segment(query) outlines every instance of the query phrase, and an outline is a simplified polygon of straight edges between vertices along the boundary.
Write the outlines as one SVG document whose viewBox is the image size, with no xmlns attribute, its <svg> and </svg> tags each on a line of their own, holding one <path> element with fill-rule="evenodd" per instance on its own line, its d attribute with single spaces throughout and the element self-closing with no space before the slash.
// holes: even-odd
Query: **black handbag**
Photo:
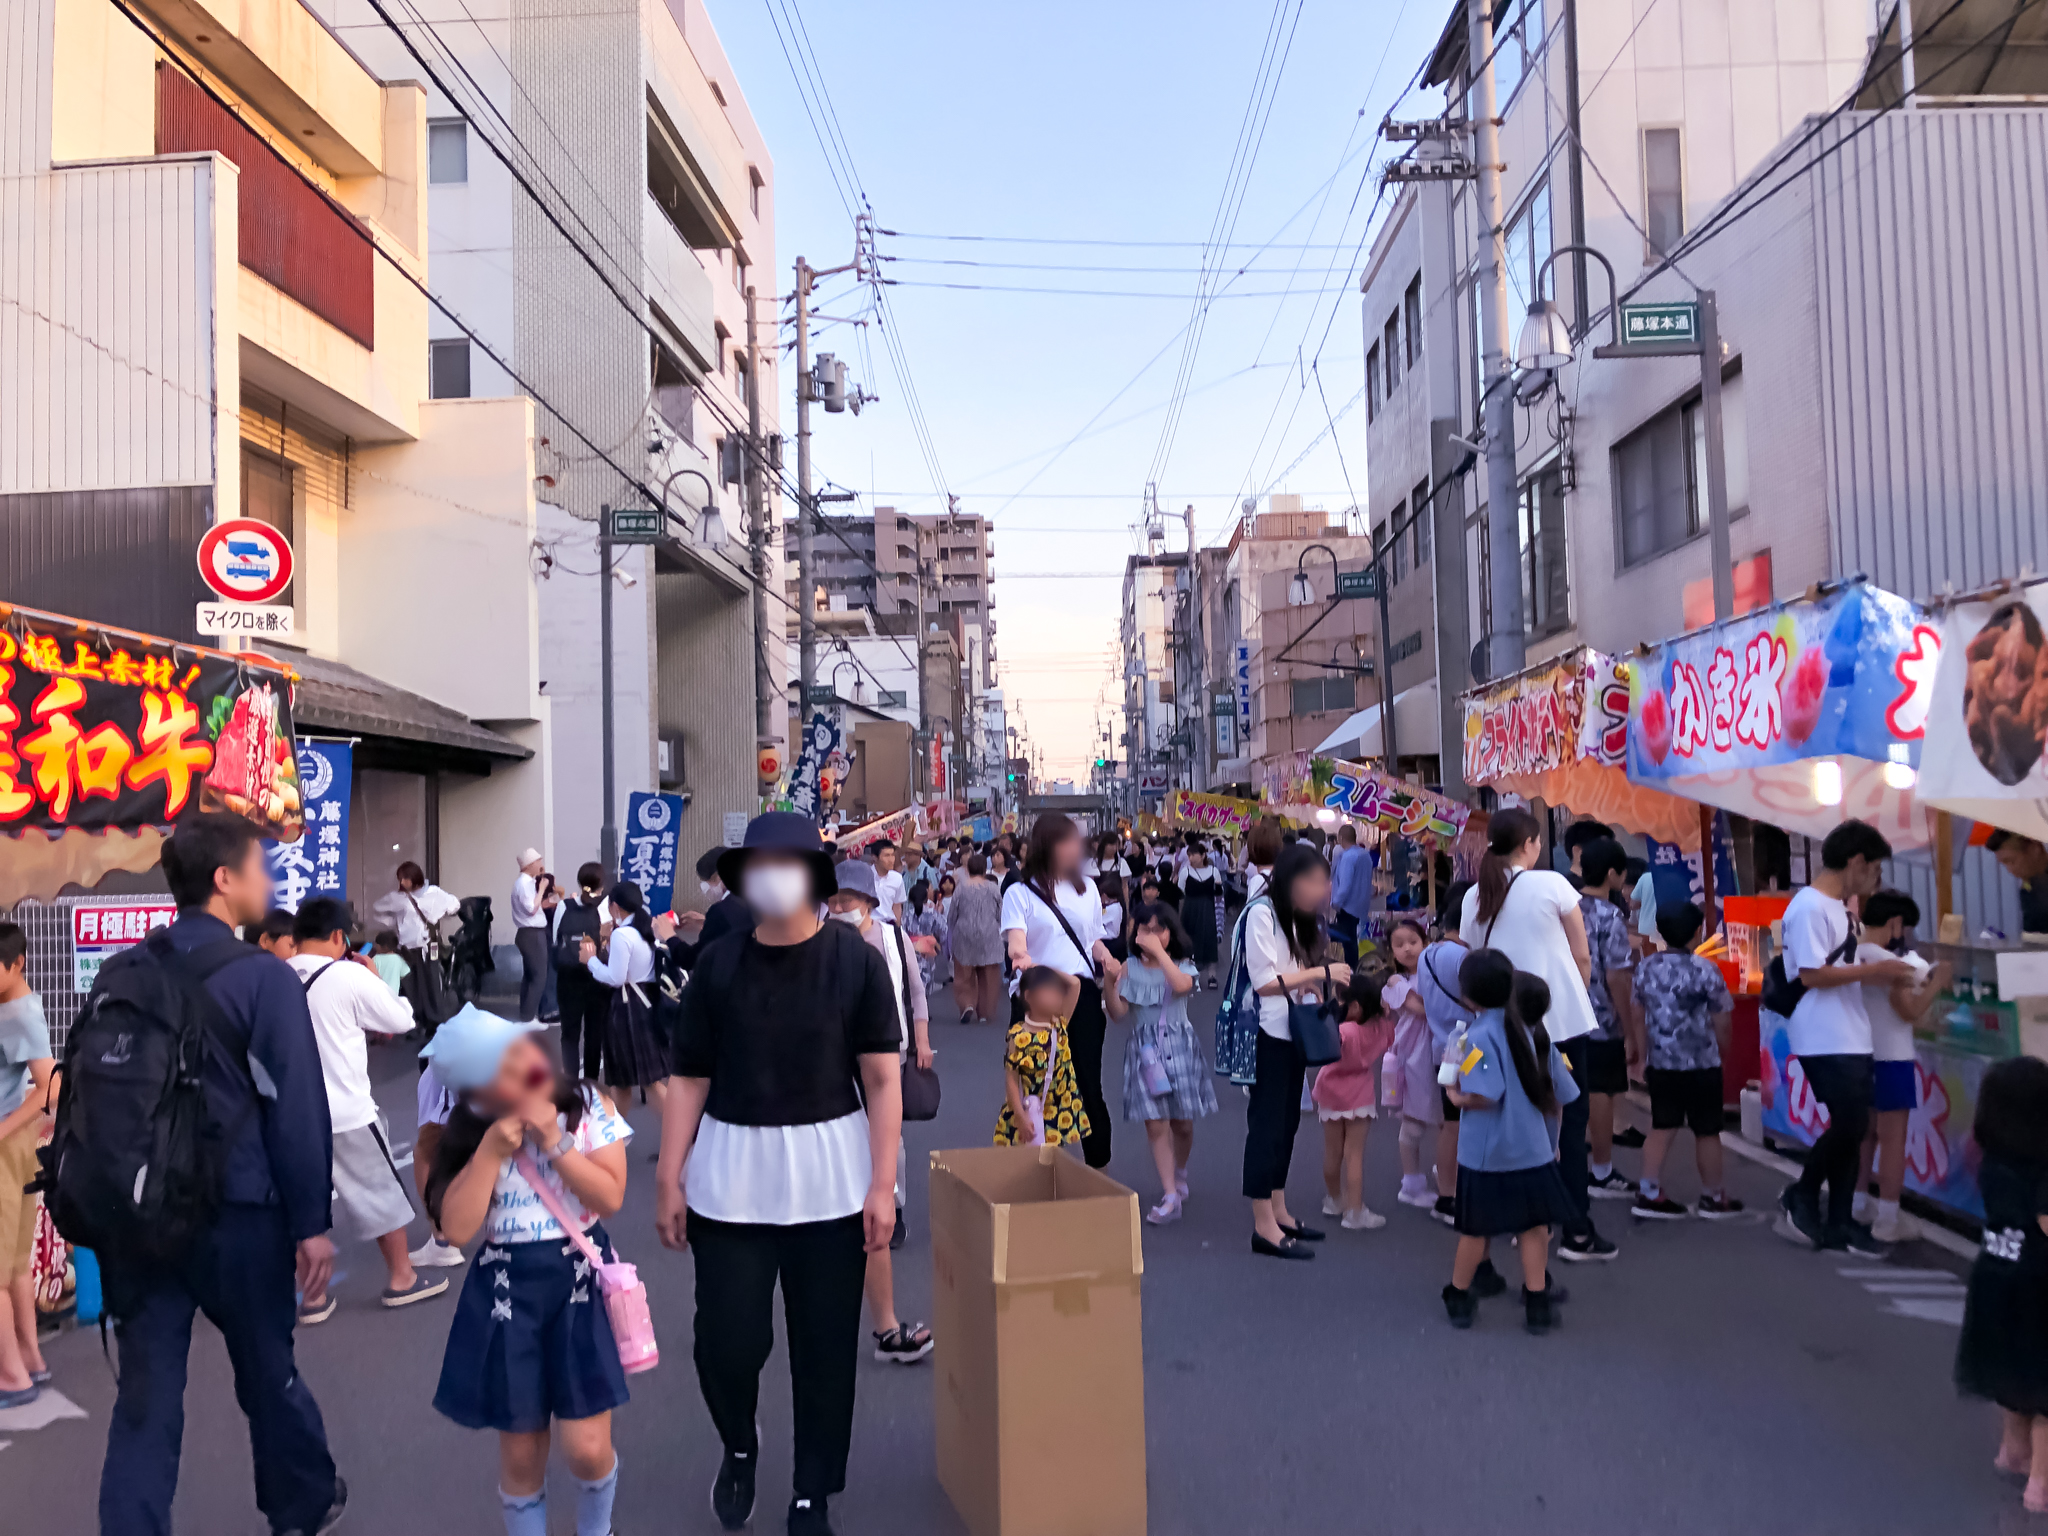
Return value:
<svg viewBox="0 0 2048 1536">
<path fill-rule="evenodd" d="M 1343 1054 L 1339 1029 L 1341 1011 L 1333 1000 L 1328 983 L 1327 970 L 1321 995 L 1314 1003 L 1289 1000 L 1288 1011 L 1290 1032 L 1308 1067 L 1319 1067 L 1337 1062 Z"/>
<path fill-rule="evenodd" d="M 938 1115 L 941 1099 L 941 1084 L 935 1069 L 920 1067 L 914 1059 L 906 1059 L 902 1065 L 902 1082 L 901 1086 L 902 1118 L 905 1122 L 922 1122 L 934 1120 Z"/>
</svg>

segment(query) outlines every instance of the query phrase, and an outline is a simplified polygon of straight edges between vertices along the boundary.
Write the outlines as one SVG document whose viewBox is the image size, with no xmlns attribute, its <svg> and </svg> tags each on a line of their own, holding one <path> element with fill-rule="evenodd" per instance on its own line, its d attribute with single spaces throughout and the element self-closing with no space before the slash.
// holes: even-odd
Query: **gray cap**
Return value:
<svg viewBox="0 0 2048 1536">
<path fill-rule="evenodd" d="M 836 868 L 838 890 L 865 898 L 874 906 L 881 905 L 874 867 L 861 858 L 848 858 Z"/>
</svg>

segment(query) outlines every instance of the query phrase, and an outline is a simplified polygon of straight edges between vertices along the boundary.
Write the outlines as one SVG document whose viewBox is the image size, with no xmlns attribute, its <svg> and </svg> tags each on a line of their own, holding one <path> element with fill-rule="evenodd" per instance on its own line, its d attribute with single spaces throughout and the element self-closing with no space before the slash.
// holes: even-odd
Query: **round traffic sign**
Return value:
<svg viewBox="0 0 2048 1536">
<path fill-rule="evenodd" d="M 232 601 L 260 603 L 275 597 L 289 585 L 294 571 L 290 544 L 277 529 L 254 519 L 240 518 L 212 525 L 198 545 L 198 563 L 203 579 L 218 595 Z"/>
</svg>

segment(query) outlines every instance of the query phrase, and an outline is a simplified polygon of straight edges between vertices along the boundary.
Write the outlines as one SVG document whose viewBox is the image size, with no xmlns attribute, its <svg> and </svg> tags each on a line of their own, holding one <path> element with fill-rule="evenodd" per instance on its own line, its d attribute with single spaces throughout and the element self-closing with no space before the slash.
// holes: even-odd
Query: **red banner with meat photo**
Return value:
<svg viewBox="0 0 2048 1536">
<path fill-rule="evenodd" d="M 230 811 L 254 821 L 266 837 L 293 842 L 303 830 L 290 701 L 294 674 L 267 659 L 223 653 L 0 604 L 0 832 L 132 829 L 169 826 L 193 811 Z"/>
</svg>

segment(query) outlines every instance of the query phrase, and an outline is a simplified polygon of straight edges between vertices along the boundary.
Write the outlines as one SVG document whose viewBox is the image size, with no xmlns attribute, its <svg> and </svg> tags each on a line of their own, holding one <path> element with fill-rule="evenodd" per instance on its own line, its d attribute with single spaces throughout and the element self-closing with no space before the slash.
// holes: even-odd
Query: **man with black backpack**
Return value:
<svg viewBox="0 0 2048 1536">
<path fill-rule="evenodd" d="M 53 1212 L 61 1234 L 97 1252 L 119 1346 L 119 1380 L 98 1501 L 103 1536 L 169 1531 L 179 1463 L 187 1363 L 194 1314 L 202 1310 L 223 1335 L 250 1430 L 257 1502 L 275 1533 L 322 1533 L 338 1522 L 347 1497 L 328 1451 L 321 1413 L 294 1361 L 295 1294 L 324 1292 L 335 1255 L 329 1238 L 332 1142 L 326 1088 L 303 989 L 287 964 L 235 938 L 235 926 L 258 923 L 270 906 L 270 882 L 256 829 L 238 816 L 206 813 L 188 818 L 163 845 L 161 865 L 179 909 L 177 920 L 104 966 L 68 1040 L 55 1141 L 49 1151 Z"/>
</svg>

